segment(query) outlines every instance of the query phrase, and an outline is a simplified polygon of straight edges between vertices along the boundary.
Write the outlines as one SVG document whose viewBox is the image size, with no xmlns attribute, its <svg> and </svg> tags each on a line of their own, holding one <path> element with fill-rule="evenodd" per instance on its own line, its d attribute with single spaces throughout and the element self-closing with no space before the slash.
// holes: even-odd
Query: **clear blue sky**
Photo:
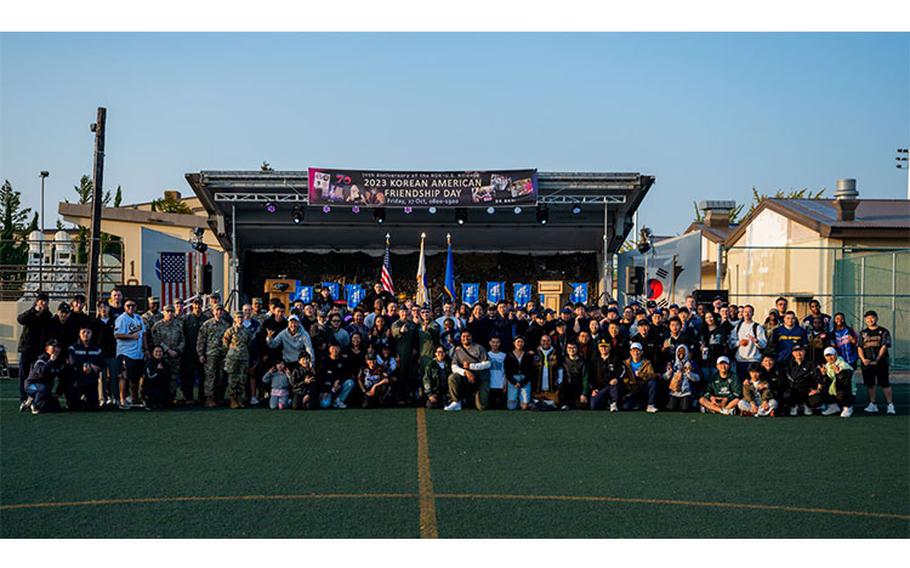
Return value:
<svg viewBox="0 0 910 568">
<path fill-rule="evenodd" d="M 57 200 L 75 196 L 72 187 L 91 168 L 93 135 L 88 130 L 99 104 L 109 108 L 105 188 L 124 187 L 124 203 L 150 200 L 169 187 L 189 193 L 183 173 L 205 169 L 255 169 L 265 159 L 278 169 L 336 166 L 393 169 L 481 169 L 533 167 L 546 171 L 636 171 L 656 175 L 657 181 L 642 209 L 642 220 L 660 234 L 678 233 L 691 221 L 693 199 L 750 199 L 752 185 L 765 192 L 787 189 L 832 187 L 838 177 L 856 177 L 861 196 L 901 198 L 906 194 L 906 178 L 894 166 L 895 148 L 910 145 L 910 34 L 206 34 L 0 34 L 0 178 L 9 179 L 32 208 L 38 205 L 38 171 L 48 169 L 48 212 L 55 212 Z"/>
</svg>

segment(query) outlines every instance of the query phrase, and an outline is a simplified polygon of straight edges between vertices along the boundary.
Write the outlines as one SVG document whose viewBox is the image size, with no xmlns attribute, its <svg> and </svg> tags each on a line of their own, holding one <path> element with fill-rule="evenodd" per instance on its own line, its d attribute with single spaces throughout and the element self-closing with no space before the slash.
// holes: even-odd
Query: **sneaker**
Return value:
<svg viewBox="0 0 910 568">
<path fill-rule="evenodd" d="M 869 413 L 877 413 L 879 410 L 876 404 L 871 402 L 864 408 L 864 412 Z"/>
<path fill-rule="evenodd" d="M 559 410 L 566 411 L 570 409 L 569 405 L 562 405 Z"/>
<path fill-rule="evenodd" d="M 840 413 L 841 411 L 840 407 L 835 404 L 828 404 L 825 409 L 821 414 L 824 416 L 828 416 Z"/>
<path fill-rule="evenodd" d="M 617 412 L 618 410 L 618 404 L 615 402 L 611 402 L 609 406 L 609 411 L 612 412 Z"/>
<path fill-rule="evenodd" d="M 806 416 L 812 416 L 813 412 L 811 408 L 804 404 L 803 407 L 803 415 Z"/>
<path fill-rule="evenodd" d="M 127 396 L 126 401 L 127 405 L 131 405 L 132 403 L 132 398 L 131 396 Z"/>
<path fill-rule="evenodd" d="M 249 403 L 251 406 L 255 406 L 259 405 L 260 401 L 255 395 L 251 397 Z"/>
<path fill-rule="evenodd" d="M 347 407 L 346 403 L 342 402 L 344 401 L 338 400 L 336 399 L 333 404 L 334 407 L 338 409 L 346 409 Z"/>
<path fill-rule="evenodd" d="M 124 401 L 119 404 L 119 409 L 122 410 L 130 410 L 131 406 L 129 402 L 128 401 Z"/>
<path fill-rule="evenodd" d="M 32 406 L 33 399 L 32 397 L 28 397 L 27 399 L 20 404 L 19 411 L 22 412 L 28 411 Z"/>
<path fill-rule="evenodd" d="M 840 416 L 842 418 L 849 418 L 853 415 L 853 411 L 852 407 L 847 406 L 842 409 Z"/>
<path fill-rule="evenodd" d="M 461 401 L 455 401 L 446 406 L 444 410 L 447 411 L 456 412 L 462 410 L 462 406 L 460 402 Z"/>
<path fill-rule="evenodd" d="M 729 410 L 725 408 L 722 408 L 721 410 L 721 414 L 727 416 L 725 415 L 729 415 Z"/>
<path fill-rule="evenodd" d="M 895 408 L 893 403 L 889 403 L 886 410 L 886 414 L 891 415 L 895 415 L 896 413 Z"/>
<path fill-rule="evenodd" d="M 792 417 L 796 417 L 798 414 L 798 407 L 795 406 L 790 408 L 789 415 Z"/>
<path fill-rule="evenodd" d="M 703 414 L 707 414 L 708 411 L 707 410 L 704 406 L 700 406 L 700 412 Z"/>
<path fill-rule="evenodd" d="M 649 413 L 656 413 L 659 411 L 657 407 L 653 405 L 648 405 L 646 409 L 646 412 Z"/>
<path fill-rule="evenodd" d="M 38 415 L 40 412 L 37 407 L 33 406 L 30 406 L 30 408 L 31 414 L 36 415 Z"/>
</svg>

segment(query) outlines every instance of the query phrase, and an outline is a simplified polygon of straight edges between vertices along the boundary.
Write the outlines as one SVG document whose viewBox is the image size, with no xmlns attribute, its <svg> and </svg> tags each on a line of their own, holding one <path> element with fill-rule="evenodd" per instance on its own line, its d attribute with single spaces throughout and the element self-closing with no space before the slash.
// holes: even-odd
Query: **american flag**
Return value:
<svg viewBox="0 0 910 568">
<path fill-rule="evenodd" d="M 390 255 L 389 242 L 387 238 L 381 274 L 381 281 L 383 290 L 393 294 L 395 294 L 391 272 Z"/>
<path fill-rule="evenodd" d="M 195 295 L 194 277 L 196 267 L 207 263 L 207 254 L 193 251 L 187 253 L 161 252 L 160 258 L 161 301 L 163 306 L 172 303 L 178 299 L 185 299 Z"/>
</svg>

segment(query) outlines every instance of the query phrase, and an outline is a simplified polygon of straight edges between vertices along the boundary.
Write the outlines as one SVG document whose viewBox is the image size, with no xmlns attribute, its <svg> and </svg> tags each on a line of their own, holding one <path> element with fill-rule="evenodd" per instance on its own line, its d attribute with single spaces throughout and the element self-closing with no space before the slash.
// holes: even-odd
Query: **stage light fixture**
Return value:
<svg viewBox="0 0 910 568">
<path fill-rule="evenodd" d="M 294 224 L 301 224 L 304 218 L 305 212 L 303 207 L 298 205 L 293 207 L 292 212 L 292 216 Z"/>
<path fill-rule="evenodd" d="M 495 212 L 495 208 L 491 206 L 487 208 L 486 211 L 489 214 L 494 214 Z"/>
<path fill-rule="evenodd" d="M 514 214 L 516 214 L 517 215 L 522 213 L 522 209 L 520 206 L 516 206 L 513 210 Z"/>
<path fill-rule="evenodd" d="M 434 215 L 437 213 L 437 209 L 435 206 L 431 206 L 428 210 L 429 213 Z"/>
<path fill-rule="evenodd" d="M 542 225 L 547 225 L 549 218 L 549 211 L 547 207 L 542 205 L 538 205 L 536 213 L 537 222 Z"/>
<path fill-rule="evenodd" d="M 374 219 L 377 224 L 383 224 L 385 220 L 386 216 L 386 212 L 384 208 L 377 208 L 373 210 L 373 215 Z"/>
<path fill-rule="evenodd" d="M 275 204 L 271 202 L 267 202 L 265 205 L 265 209 L 269 214 L 273 214 L 276 212 L 277 208 Z"/>
<path fill-rule="evenodd" d="M 466 223 L 468 217 L 468 213 L 467 209 L 463 208 L 456 208 L 455 211 L 455 219 L 458 225 L 462 225 Z"/>
<path fill-rule="evenodd" d="M 360 207 L 356 205 L 352 207 L 351 211 L 355 214 L 359 214 L 360 210 Z"/>
<path fill-rule="evenodd" d="M 325 214 L 327 214 L 331 212 L 331 207 L 328 205 L 324 205 L 322 208 L 322 212 Z"/>
<path fill-rule="evenodd" d="M 410 214 L 413 212 L 413 208 L 409 206 L 407 206 L 403 208 L 404 212 L 404 213 L 409 215 Z"/>
<path fill-rule="evenodd" d="M 580 204 L 576 203 L 572 207 L 571 211 L 573 215 L 578 215 L 581 213 L 582 209 Z"/>
</svg>

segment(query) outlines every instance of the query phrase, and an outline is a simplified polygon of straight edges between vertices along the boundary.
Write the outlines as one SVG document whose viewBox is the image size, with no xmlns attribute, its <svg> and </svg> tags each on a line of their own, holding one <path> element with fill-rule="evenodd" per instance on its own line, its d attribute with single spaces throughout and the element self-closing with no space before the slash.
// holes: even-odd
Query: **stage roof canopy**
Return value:
<svg viewBox="0 0 910 568">
<path fill-rule="evenodd" d="M 512 207 L 498 208 L 491 214 L 482 208 L 469 209 L 466 224 L 458 225 L 454 208 L 439 207 L 434 215 L 425 207 L 414 207 L 409 215 L 402 207 L 385 207 L 385 222 L 377 224 L 371 207 L 363 207 L 356 214 L 350 208 L 334 207 L 326 214 L 320 206 L 310 206 L 307 201 L 307 171 L 202 171 L 186 174 L 186 179 L 209 214 L 209 226 L 227 252 L 232 250 L 232 238 L 236 238 L 237 250 L 382 251 L 386 233 L 390 233 L 395 251 L 413 249 L 418 246 L 420 232 L 427 232 L 427 252 L 437 252 L 445 247 L 445 234 L 451 233 L 456 251 L 493 251 L 541 253 L 566 252 L 603 252 L 604 207 L 608 215 L 610 251 L 616 253 L 632 227 L 633 215 L 655 180 L 653 176 L 630 173 L 539 172 L 538 206 L 548 210 L 548 223 L 541 226 L 535 206 L 527 206 L 517 215 Z M 302 223 L 294 223 L 292 211 L 295 206 L 304 208 Z M 273 214 L 267 210 L 267 204 L 275 205 Z"/>
</svg>

